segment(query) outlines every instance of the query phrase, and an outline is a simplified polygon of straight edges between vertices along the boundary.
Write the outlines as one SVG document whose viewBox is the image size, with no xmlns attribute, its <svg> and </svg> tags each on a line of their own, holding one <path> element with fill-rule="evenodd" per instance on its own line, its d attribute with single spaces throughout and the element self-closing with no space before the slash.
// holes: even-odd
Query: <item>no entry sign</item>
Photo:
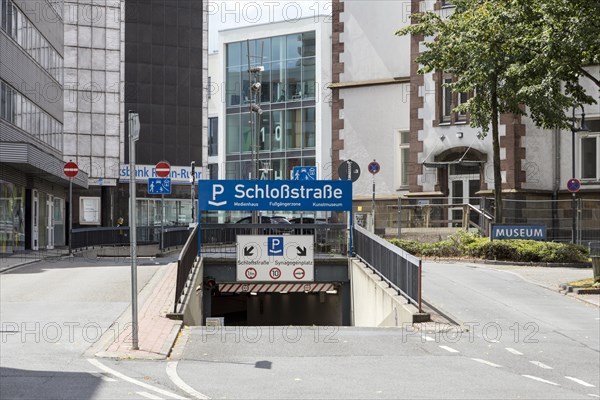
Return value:
<svg viewBox="0 0 600 400">
<path fill-rule="evenodd" d="M 156 164 L 155 168 L 156 174 L 158 177 L 165 178 L 169 176 L 171 171 L 170 165 L 169 163 L 165 161 L 161 161 Z"/>
<path fill-rule="evenodd" d="M 68 162 L 64 165 L 63 169 L 64 175 L 71 178 L 74 177 L 78 174 L 79 169 L 77 164 L 73 162 Z"/>
</svg>

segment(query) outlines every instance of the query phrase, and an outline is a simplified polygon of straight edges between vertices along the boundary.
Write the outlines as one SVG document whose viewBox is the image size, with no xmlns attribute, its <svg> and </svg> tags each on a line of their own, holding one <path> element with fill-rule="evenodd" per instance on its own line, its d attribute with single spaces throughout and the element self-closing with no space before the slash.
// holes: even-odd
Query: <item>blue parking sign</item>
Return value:
<svg viewBox="0 0 600 400">
<path fill-rule="evenodd" d="M 268 256 L 283 256 L 284 248 L 284 238 L 282 237 L 268 237 Z"/>
</svg>

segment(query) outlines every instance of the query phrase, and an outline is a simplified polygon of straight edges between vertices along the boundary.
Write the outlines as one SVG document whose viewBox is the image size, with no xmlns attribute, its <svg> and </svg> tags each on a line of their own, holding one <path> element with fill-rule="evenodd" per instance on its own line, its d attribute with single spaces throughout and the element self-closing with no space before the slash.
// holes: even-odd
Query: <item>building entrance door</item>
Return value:
<svg viewBox="0 0 600 400">
<path fill-rule="evenodd" d="M 465 166 L 456 164 L 450 166 L 448 177 L 450 202 L 457 205 L 462 204 L 471 204 L 475 205 L 478 200 L 476 194 L 479 190 L 480 186 L 479 166 Z M 455 208 L 450 208 L 449 222 L 449 226 L 454 227 L 462 227 L 463 215 L 463 207 L 457 207 Z M 470 220 L 476 217 L 471 215 Z"/>
<path fill-rule="evenodd" d="M 39 194 L 37 190 L 32 190 L 32 208 L 31 212 L 32 218 L 31 227 L 32 225 L 31 249 L 34 250 L 39 250 Z"/>
<path fill-rule="evenodd" d="M 46 222 L 47 238 L 47 242 L 46 249 L 54 249 L 54 223 L 53 219 L 54 215 L 54 196 L 48 194 L 46 201 Z"/>
</svg>

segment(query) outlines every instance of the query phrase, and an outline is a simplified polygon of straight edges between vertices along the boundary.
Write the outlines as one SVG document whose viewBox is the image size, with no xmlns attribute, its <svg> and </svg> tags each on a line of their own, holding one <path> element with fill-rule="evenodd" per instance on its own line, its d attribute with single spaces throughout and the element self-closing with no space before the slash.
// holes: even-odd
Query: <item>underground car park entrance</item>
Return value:
<svg viewBox="0 0 600 400">
<path fill-rule="evenodd" d="M 202 313 L 205 321 L 228 325 L 247 325 L 260 326 L 285 325 L 351 325 L 351 294 L 348 261 L 348 254 L 352 249 L 352 181 L 245 181 L 213 180 L 199 182 L 198 194 L 199 206 L 198 220 L 202 221 L 202 213 L 220 211 L 313 213 L 330 212 L 339 222 L 302 224 L 300 228 L 285 230 L 269 224 L 213 224 L 200 222 L 198 228 L 198 254 L 202 260 L 202 296 Z"/>
</svg>

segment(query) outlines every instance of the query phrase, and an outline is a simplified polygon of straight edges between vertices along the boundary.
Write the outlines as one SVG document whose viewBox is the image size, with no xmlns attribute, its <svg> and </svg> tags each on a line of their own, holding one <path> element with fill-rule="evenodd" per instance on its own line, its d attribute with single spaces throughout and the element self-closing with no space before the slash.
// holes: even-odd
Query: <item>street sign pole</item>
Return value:
<svg viewBox="0 0 600 400">
<path fill-rule="evenodd" d="M 162 194 L 161 197 L 161 231 L 160 244 L 160 248 L 161 252 L 164 251 L 164 194 Z"/>
<path fill-rule="evenodd" d="M 372 208 L 371 212 L 372 216 L 372 221 L 373 233 L 375 233 L 375 195 L 376 191 L 375 182 L 375 174 L 372 174 Z"/>
<path fill-rule="evenodd" d="M 130 191 L 129 214 L 130 238 L 131 271 L 132 309 L 132 350 L 139 350 L 138 339 L 138 319 L 137 284 L 137 242 L 136 231 L 137 227 L 136 220 L 136 181 L 135 158 L 135 143 L 139 138 L 139 115 L 133 111 L 129 111 L 128 117 L 129 129 L 129 148 L 130 180 L 129 187 Z"/>
<path fill-rule="evenodd" d="M 72 231 L 72 210 L 73 206 L 72 199 L 72 182 L 73 178 L 69 176 L 69 255 L 72 255 L 72 242 L 73 238 Z"/>
</svg>

